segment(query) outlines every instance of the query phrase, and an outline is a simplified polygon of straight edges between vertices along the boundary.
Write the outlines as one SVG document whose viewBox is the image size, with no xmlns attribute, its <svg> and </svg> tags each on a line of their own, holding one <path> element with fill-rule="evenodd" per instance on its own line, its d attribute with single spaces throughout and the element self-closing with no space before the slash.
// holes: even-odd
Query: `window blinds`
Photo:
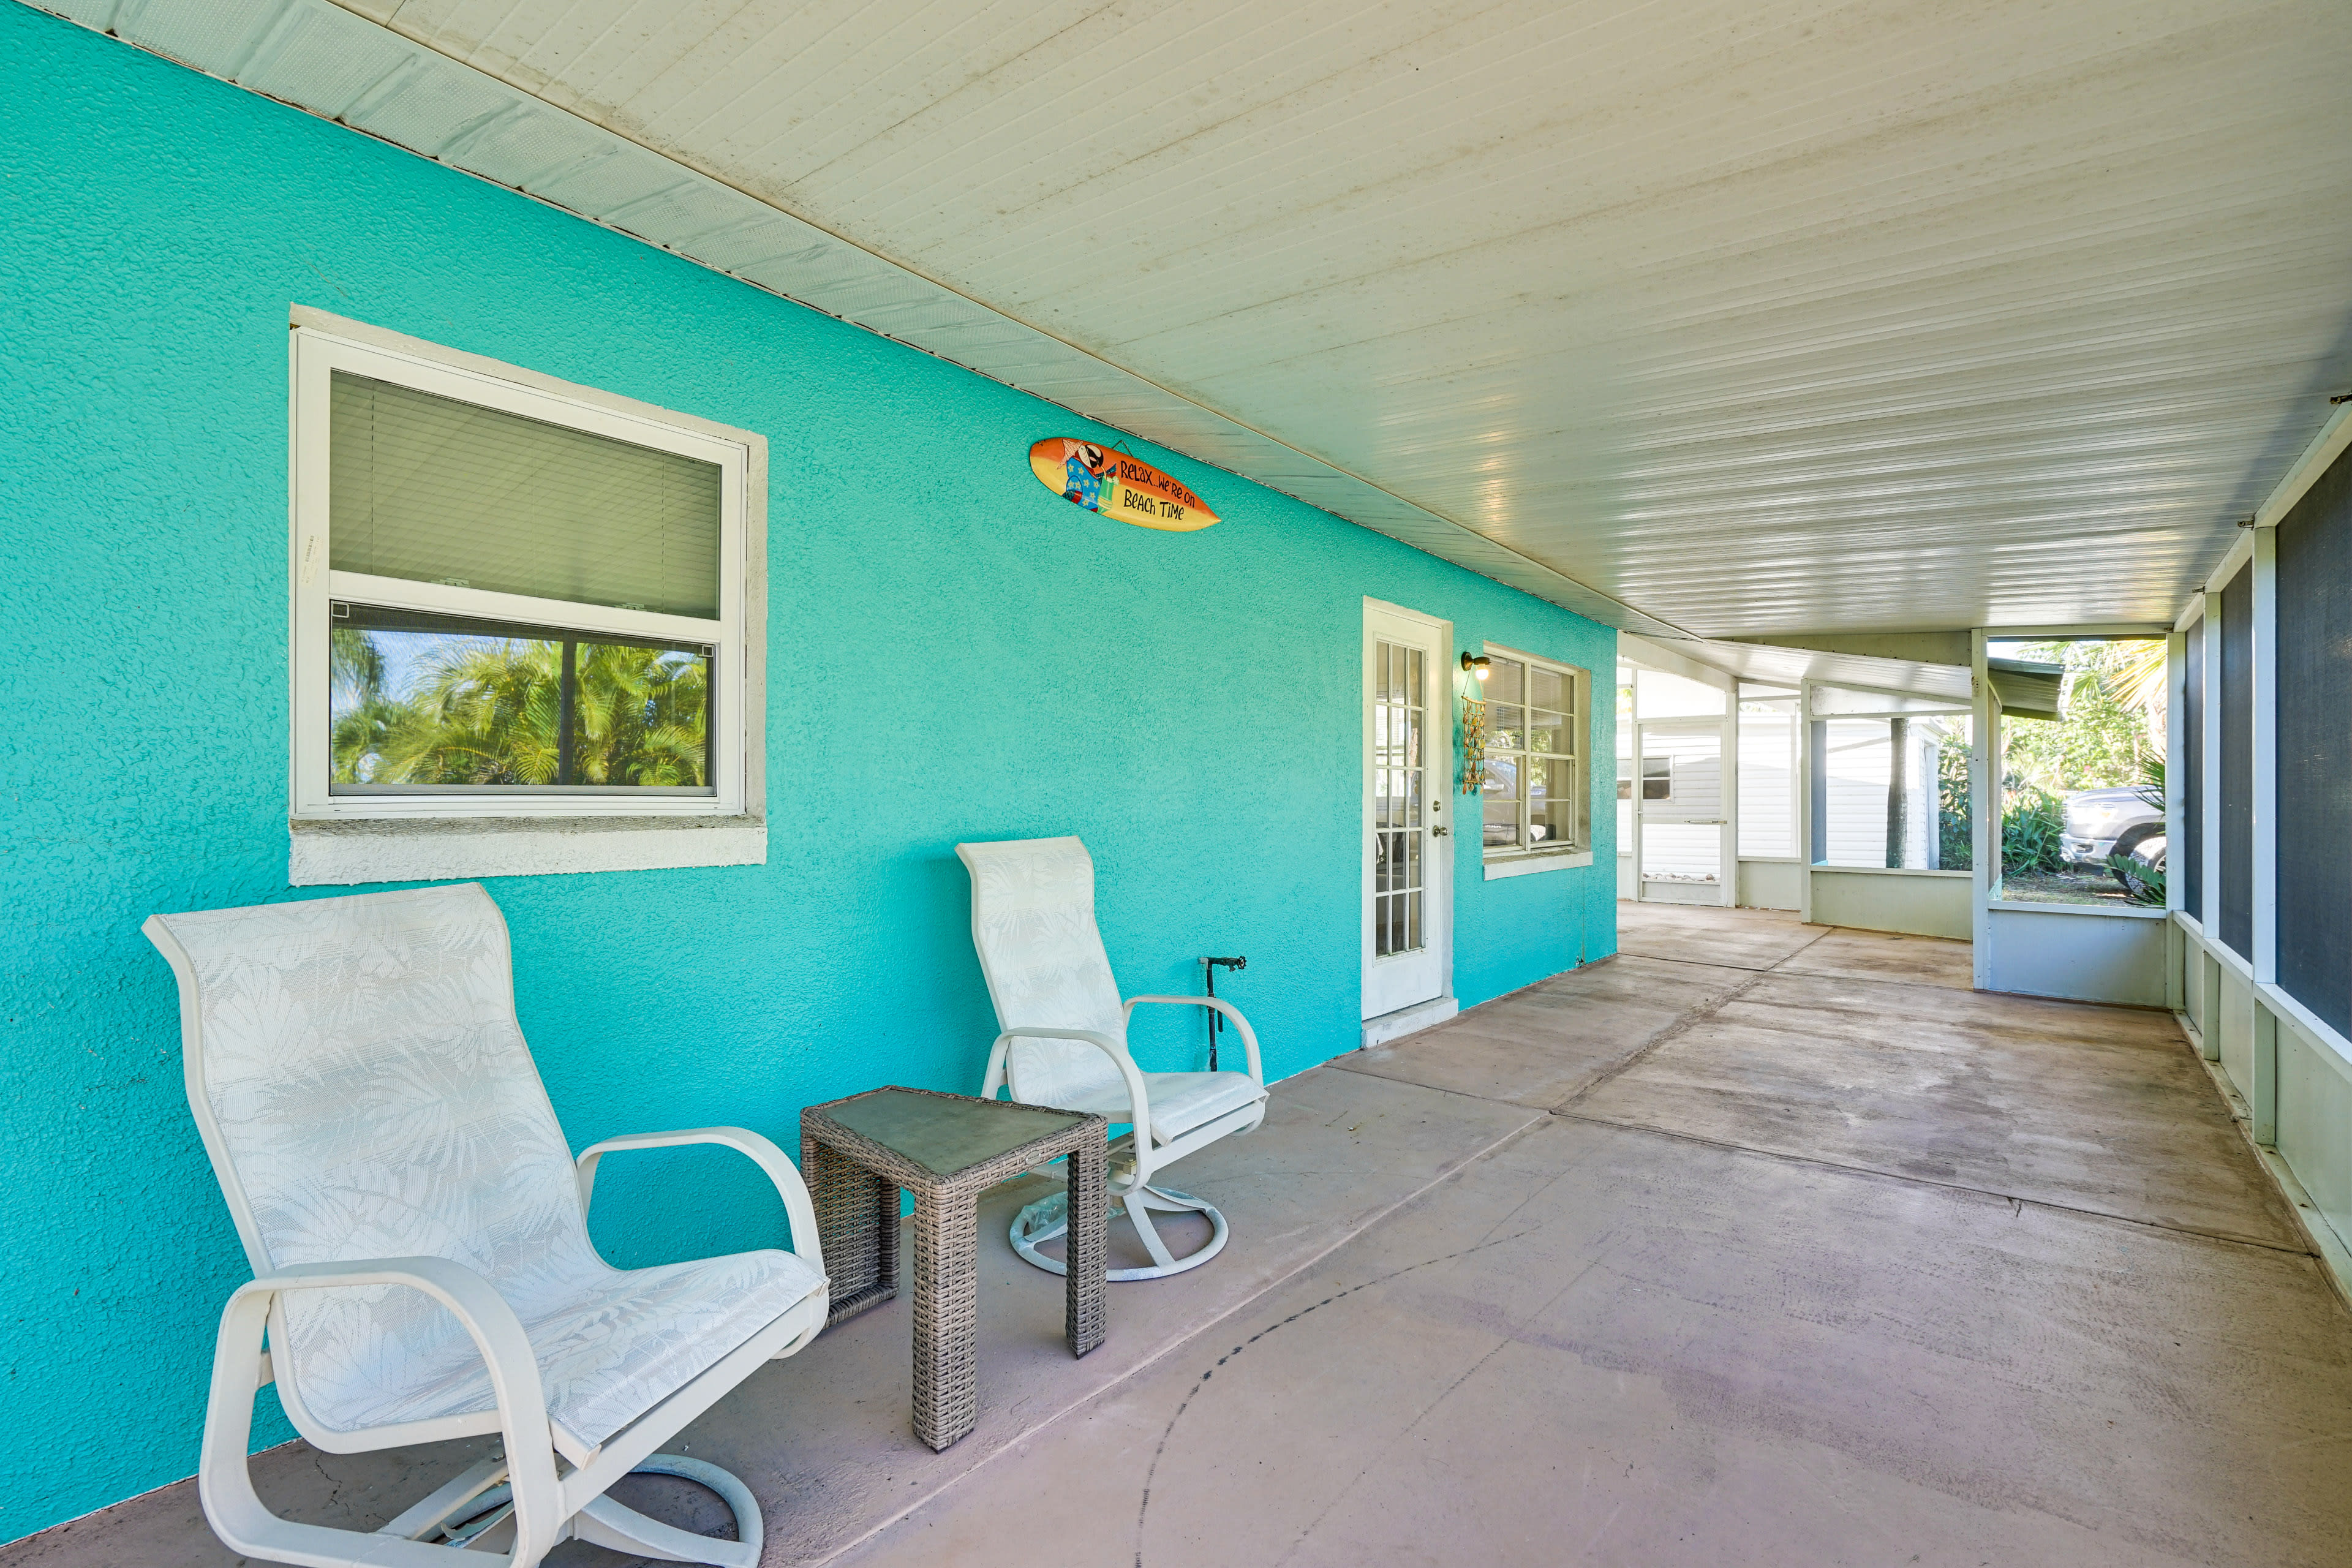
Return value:
<svg viewBox="0 0 2352 1568">
<path fill-rule="evenodd" d="M 562 601 L 717 619 L 719 590 L 720 469 L 714 464 L 338 371 L 331 379 L 330 562 L 333 569 Z"/>
<path fill-rule="evenodd" d="M 2276 961 L 2278 984 L 2339 1033 L 2352 1035 L 2352 458 L 2340 458 L 2280 522 L 2275 539 L 2278 604 Z"/>
</svg>

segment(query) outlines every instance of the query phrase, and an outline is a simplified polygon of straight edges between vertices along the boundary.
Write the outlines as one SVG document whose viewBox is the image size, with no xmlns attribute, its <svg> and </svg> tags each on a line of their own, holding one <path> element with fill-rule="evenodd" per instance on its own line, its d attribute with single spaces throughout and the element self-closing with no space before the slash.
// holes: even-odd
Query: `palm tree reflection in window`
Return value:
<svg viewBox="0 0 2352 1568">
<path fill-rule="evenodd" d="M 586 636 L 487 636 L 472 631 L 336 627 L 331 634 L 331 781 L 359 789 L 423 785 L 701 787 L 708 786 L 710 659 L 699 650 L 591 640 Z"/>
</svg>

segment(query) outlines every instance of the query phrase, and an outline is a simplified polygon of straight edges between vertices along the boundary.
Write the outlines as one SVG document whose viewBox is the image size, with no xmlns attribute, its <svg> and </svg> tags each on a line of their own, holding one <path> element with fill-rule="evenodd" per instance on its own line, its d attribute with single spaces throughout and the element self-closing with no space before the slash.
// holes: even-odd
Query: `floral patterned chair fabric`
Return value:
<svg viewBox="0 0 2352 1568">
<path fill-rule="evenodd" d="M 485 890 L 467 885 L 154 918 L 147 930 L 180 973 L 190 1100 L 258 1281 L 386 1260 L 442 1259 L 486 1283 L 510 1311 L 536 1367 L 544 1441 L 578 1464 L 755 1341 L 798 1348 L 824 1317 L 825 1283 L 804 1193 L 783 1192 L 798 1251 L 761 1250 L 628 1271 L 606 1265 L 589 1240 L 584 1188 L 604 1145 L 574 1162 L 515 1019 L 507 926 Z M 313 1443 L 342 1451 L 502 1428 L 492 1368 L 472 1325 L 435 1295 L 404 1281 L 279 1289 L 269 1311 L 271 1366 L 290 1416 Z M 799 1182 L 775 1145 L 737 1129 L 617 1142 L 729 1142 L 761 1162 L 783 1189 Z"/>
</svg>

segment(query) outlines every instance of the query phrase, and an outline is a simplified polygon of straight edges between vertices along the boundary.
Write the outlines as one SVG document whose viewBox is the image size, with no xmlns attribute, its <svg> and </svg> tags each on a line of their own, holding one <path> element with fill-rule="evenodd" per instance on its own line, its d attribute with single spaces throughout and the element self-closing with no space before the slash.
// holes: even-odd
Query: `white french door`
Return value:
<svg viewBox="0 0 2352 1568">
<path fill-rule="evenodd" d="M 1451 643 L 1451 626 L 1405 611 L 1367 603 L 1364 631 L 1363 966 L 1362 1015 L 1370 1019 L 1445 995 L 1450 976 L 1451 746 L 1454 684 L 1444 660 Z"/>
</svg>

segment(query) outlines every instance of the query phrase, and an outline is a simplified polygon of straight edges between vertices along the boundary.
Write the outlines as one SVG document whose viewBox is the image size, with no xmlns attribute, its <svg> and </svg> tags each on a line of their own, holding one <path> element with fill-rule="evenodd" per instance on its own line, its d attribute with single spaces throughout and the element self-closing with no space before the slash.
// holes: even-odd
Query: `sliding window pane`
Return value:
<svg viewBox="0 0 2352 1568">
<path fill-rule="evenodd" d="M 646 644 L 545 629 L 338 604 L 331 635 L 331 792 L 339 794 L 588 789 L 709 794 L 711 659 L 701 646 Z"/>
</svg>

